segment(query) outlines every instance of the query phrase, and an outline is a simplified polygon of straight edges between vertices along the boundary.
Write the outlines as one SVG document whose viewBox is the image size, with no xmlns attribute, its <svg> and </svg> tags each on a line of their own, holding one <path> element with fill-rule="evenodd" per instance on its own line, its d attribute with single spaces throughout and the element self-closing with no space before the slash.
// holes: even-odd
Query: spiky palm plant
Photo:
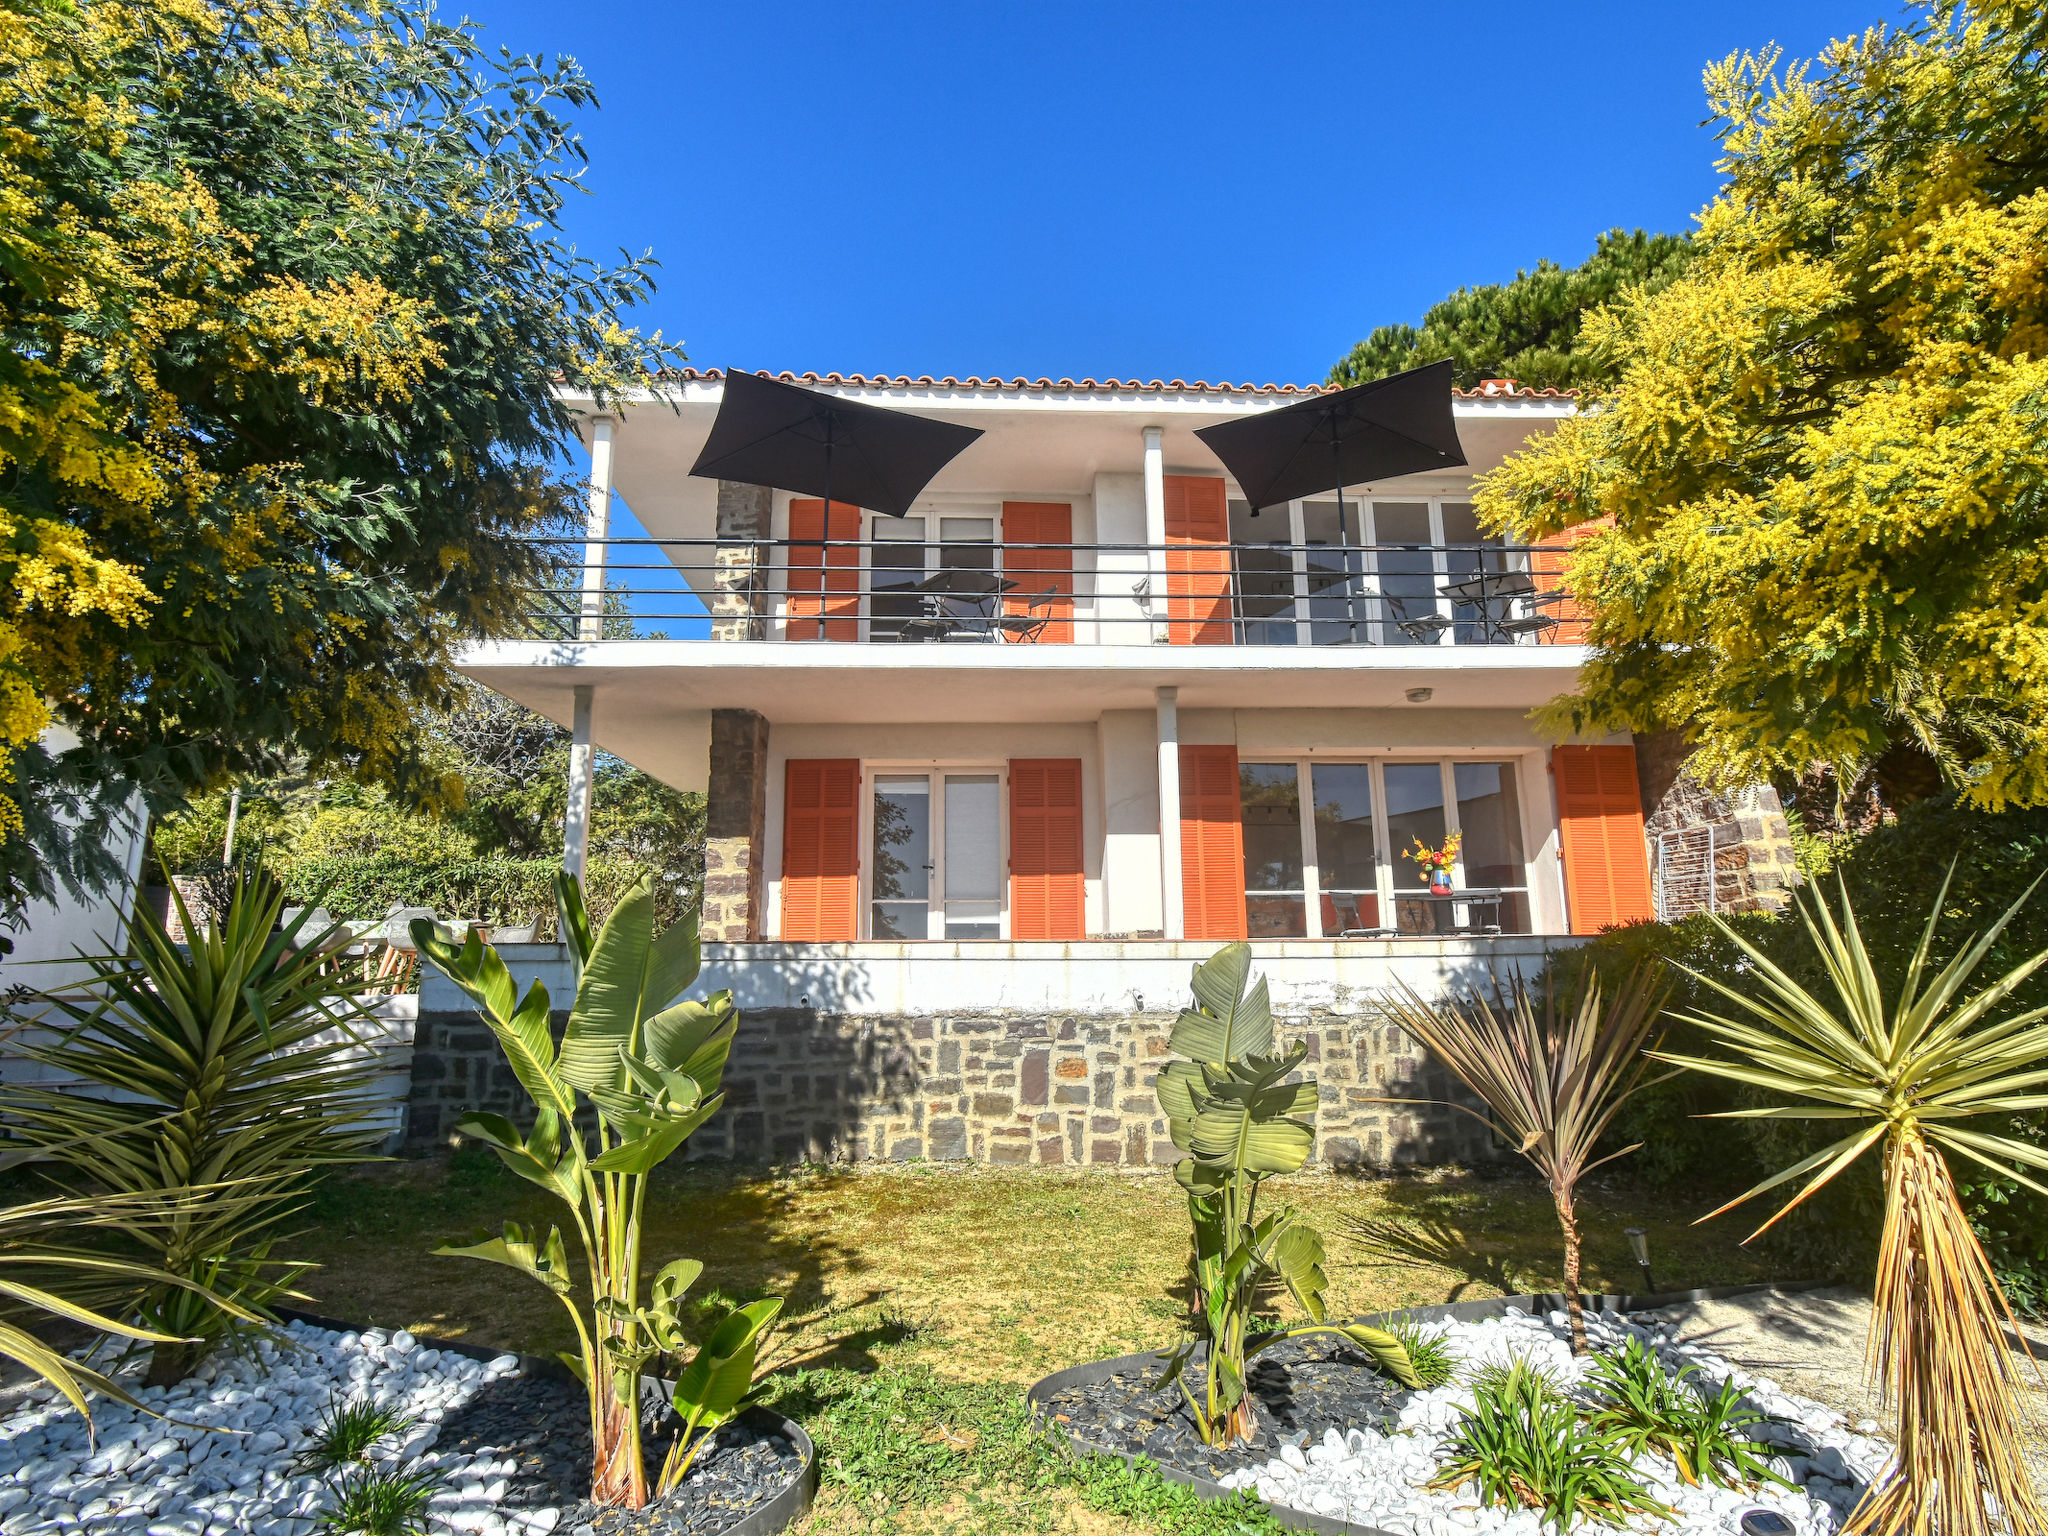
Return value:
<svg viewBox="0 0 2048 1536">
<path fill-rule="evenodd" d="M 93 974 L 77 987 L 39 999 L 47 1012 L 14 1049 L 88 1090 L 17 1085 L 0 1094 L 10 1131 L 72 1177 L 75 1187 L 137 1197 L 156 1215 L 123 1228 L 171 1280 L 153 1287 L 137 1314 L 147 1328 L 172 1337 L 152 1352 L 151 1383 L 175 1383 L 199 1363 L 208 1345 L 263 1312 L 302 1268 L 272 1261 L 269 1248 L 282 1221 L 300 1207 L 319 1168 L 370 1158 L 383 1133 L 375 1116 L 388 1102 L 357 1026 L 368 984 L 339 962 L 345 929 L 307 930 L 309 909 L 287 925 L 282 885 L 260 869 L 244 868 L 223 911 L 203 932 L 173 890 L 189 944 L 174 944 L 161 920 L 140 903 L 131 921 L 129 953 L 88 957 Z M 151 1205 L 149 1195 L 178 1197 Z"/>
<path fill-rule="evenodd" d="M 1379 1000 L 1386 1017 L 1411 1033 L 1490 1109 L 1493 1127 L 1505 1132 L 1544 1176 L 1564 1237 L 1564 1291 L 1574 1354 L 1587 1352 L 1581 1298 L 1581 1243 L 1576 1214 L 1576 1186 L 1587 1171 L 1635 1150 L 1638 1143 L 1595 1159 L 1593 1152 L 1625 1100 L 1644 1084 L 1648 1062 L 1642 1051 L 1662 1007 L 1662 994 L 1652 974 L 1639 970 L 1629 976 L 1610 1005 L 1603 997 L 1597 977 L 1587 974 L 1575 1006 L 1563 1018 L 1548 978 L 1538 999 L 1519 974 L 1504 988 L 1496 981 L 1491 1000 L 1475 989 L 1463 1002 L 1430 1003 L 1406 985 Z M 1486 1120 L 1466 1105 L 1448 1106 Z"/>
<path fill-rule="evenodd" d="M 1883 1146 L 1885 1199 L 1867 1362 L 1900 1417 L 1899 1456 L 1853 1512 L 1847 1532 L 2035 1536 L 2047 1529 L 2018 1448 L 2014 1397 L 2017 1370 L 1999 1334 L 2010 1308 L 1956 1193 L 1943 1150 L 1989 1167 L 2041 1194 L 2048 1191 L 2019 1168 L 2048 1168 L 2048 1152 L 2015 1139 L 1964 1129 L 1960 1120 L 2048 1109 L 2048 1007 L 1992 1017 L 2048 959 L 2045 950 L 1965 999 L 1966 983 L 2034 888 L 1930 977 L 1929 962 L 1948 885 L 1944 880 L 1895 998 L 1887 1000 L 1843 887 L 1840 921 L 1823 899 L 1799 900 L 1799 913 L 1834 997 L 1813 995 L 1734 930 L 1716 923 L 1753 966 L 1754 993 L 1700 977 L 1748 1016 L 1745 1023 L 1710 1013 L 1688 1017 L 1741 1060 L 1668 1055 L 1661 1060 L 1812 1103 L 1725 1111 L 1723 1116 L 1849 1123 L 1848 1134 L 1758 1184 L 1702 1221 L 1802 1176 L 1812 1177 L 1753 1237 L 1766 1230 L 1874 1147 Z"/>
</svg>

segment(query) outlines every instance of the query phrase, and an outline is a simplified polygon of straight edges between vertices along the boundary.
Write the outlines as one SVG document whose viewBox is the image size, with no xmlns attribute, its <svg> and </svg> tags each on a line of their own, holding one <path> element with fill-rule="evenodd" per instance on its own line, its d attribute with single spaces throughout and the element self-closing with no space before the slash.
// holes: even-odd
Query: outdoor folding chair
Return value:
<svg viewBox="0 0 2048 1536">
<path fill-rule="evenodd" d="M 1019 643 L 1036 642 L 1051 621 L 1055 599 L 1065 596 L 1058 587 L 1050 587 L 1029 598 L 1026 611 L 1021 614 L 1007 614 L 999 616 L 993 621 L 995 629 L 1008 640 Z"/>
</svg>

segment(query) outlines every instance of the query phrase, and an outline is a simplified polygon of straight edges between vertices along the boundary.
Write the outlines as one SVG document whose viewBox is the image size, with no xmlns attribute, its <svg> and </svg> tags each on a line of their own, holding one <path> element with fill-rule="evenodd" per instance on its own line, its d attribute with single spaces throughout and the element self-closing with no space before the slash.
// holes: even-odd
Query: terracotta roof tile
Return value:
<svg viewBox="0 0 2048 1536">
<path fill-rule="evenodd" d="M 1090 392 L 1185 392 L 1307 396 L 1334 391 L 1337 386 L 1323 384 L 1213 383 L 1202 380 L 1118 380 L 978 377 L 895 376 L 755 370 L 759 376 L 796 384 L 877 388 L 1028 389 Z M 1453 391 L 1458 398 L 1574 398 L 1576 390 L 1536 389 L 1515 386 L 1514 381 L 1488 380 L 1479 389 Z M 724 376 L 724 370 L 685 368 L 665 374 L 678 380 L 715 382 Z"/>
</svg>

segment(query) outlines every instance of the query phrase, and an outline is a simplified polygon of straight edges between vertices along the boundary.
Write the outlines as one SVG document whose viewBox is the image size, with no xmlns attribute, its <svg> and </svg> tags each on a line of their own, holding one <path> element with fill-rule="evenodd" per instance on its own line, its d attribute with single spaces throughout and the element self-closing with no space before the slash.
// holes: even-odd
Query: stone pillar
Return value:
<svg viewBox="0 0 2048 1536">
<path fill-rule="evenodd" d="M 716 593 L 712 603 L 712 638 L 723 641 L 764 639 L 770 569 L 771 493 L 767 488 L 721 480 L 717 486 L 716 535 L 718 542 L 713 558 Z"/>
<path fill-rule="evenodd" d="M 744 709 L 713 710 L 706 810 L 705 870 L 700 935 L 706 941 L 745 942 L 762 938 L 763 874 L 760 861 L 765 835 L 769 726 L 763 715 Z"/>
<path fill-rule="evenodd" d="M 1690 752 L 1675 729 L 1636 738 L 1637 766 L 1654 887 L 1659 893 L 1659 917 L 1669 921 L 1698 912 L 1782 911 L 1798 878 L 1789 828 L 1776 790 L 1764 783 L 1724 792 L 1709 791 L 1692 777 L 1686 764 Z"/>
</svg>

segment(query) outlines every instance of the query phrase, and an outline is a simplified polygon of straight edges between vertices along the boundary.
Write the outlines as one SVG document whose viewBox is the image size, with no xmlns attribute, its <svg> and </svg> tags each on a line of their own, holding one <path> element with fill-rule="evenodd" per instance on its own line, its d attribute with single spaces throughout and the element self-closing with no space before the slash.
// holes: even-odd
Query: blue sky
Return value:
<svg viewBox="0 0 2048 1536">
<path fill-rule="evenodd" d="M 578 119 L 592 158 L 587 196 L 571 199 L 567 234 L 590 253 L 651 247 L 664 266 L 643 324 L 684 340 L 698 365 L 879 372 L 1313 381 L 1374 324 L 1413 319 L 1456 285 L 1502 280 L 1541 257 L 1577 261 L 1608 226 L 1682 229 L 1716 185 L 1699 77 L 1707 59 L 1777 41 L 1795 56 L 1899 12 L 1884 0 L 1408 5 L 1242 0 L 1237 4 L 661 4 L 473 0 L 489 45 L 574 55 L 593 77 L 603 108 Z"/>
</svg>

